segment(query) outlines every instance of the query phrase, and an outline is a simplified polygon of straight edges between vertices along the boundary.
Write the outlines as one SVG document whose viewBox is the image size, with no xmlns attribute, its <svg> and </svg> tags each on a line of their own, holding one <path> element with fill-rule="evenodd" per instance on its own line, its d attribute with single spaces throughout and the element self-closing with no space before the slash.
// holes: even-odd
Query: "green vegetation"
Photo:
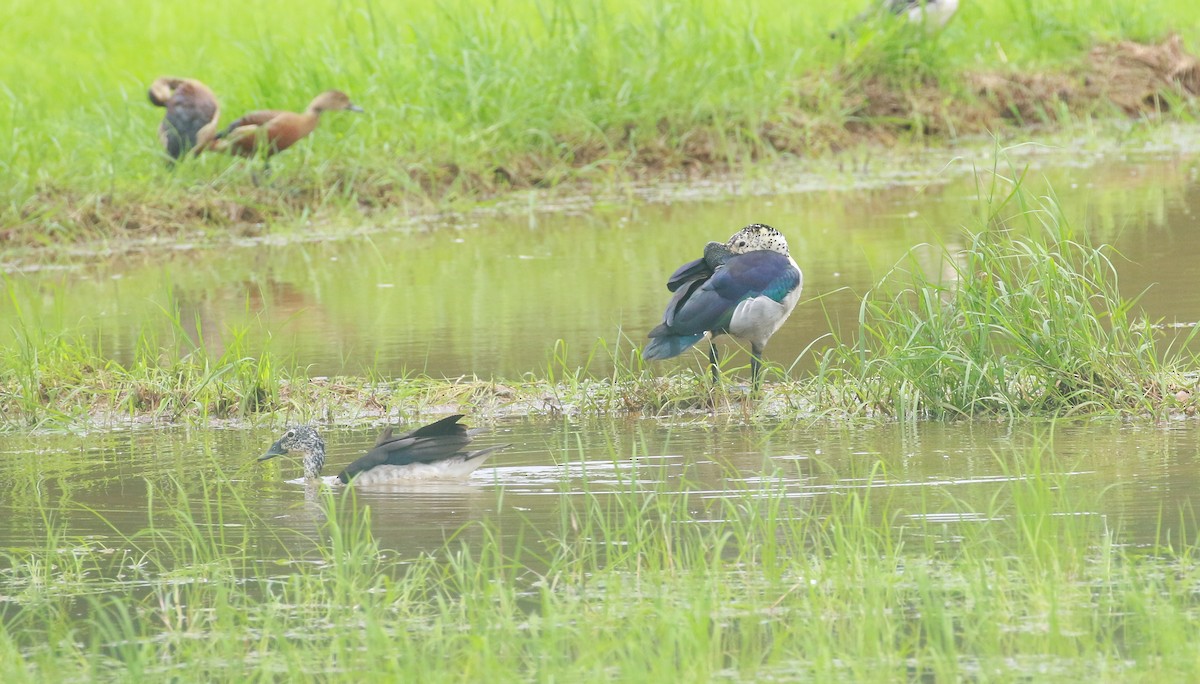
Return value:
<svg viewBox="0 0 1200 684">
<path fill-rule="evenodd" d="M 199 321 L 190 334 L 174 306 L 169 336 L 141 335 L 122 363 L 104 348 L 104 339 L 44 333 L 37 323 L 51 313 L 38 308 L 35 296 L 12 294 L 14 301 L 30 302 L 30 309 L 15 308 L 13 344 L 0 347 L 0 412 L 6 427 L 149 418 L 161 421 L 306 417 L 327 422 L 462 408 L 489 414 L 657 414 L 694 411 L 766 416 L 890 416 L 898 418 L 1107 414 L 1162 416 L 1195 410 L 1194 358 L 1187 352 L 1192 335 L 1163 344 L 1163 334 L 1138 314 L 1137 303 L 1119 293 L 1111 248 L 1090 243 L 1086 232 L 1069 224 L 1053 195 L 1033 196 L 1016 172 L 1005 175 L 994 168 L 980 192 L 977 225 L 964 233 L 964 247 L 919 245 L 863 298 L 858 326 L 851 334 L 837 331 L 828 347 L 812 346 L 820 358 L 814 373 L 801 375 L 773 365 L 763 397 L 749 397 L 735 379 L 746 368 L 725 368 L 731 379 L 714 390 L 702 365 L 665 375 L 641 361 L 638 345 L 626 338 L 597 342 L 581 365 L 562 340 L 552 346 L 544 370 L 517 377 L 435 379 L 416 373 L 385 379 L 367 369 L 362 377 L 325 379 L 280 360 L 267 340 L 249 340 L 242 330 L 228 333 L 218 353 L 208 353 Z"/>
<path fill-rule="evenodd" d="M 853 3 L 797 3 L 784 0 L 687 0 L 683 2 L 463 0 L 386 3 L 209 2 L 200 18 L 189 6 L 145 0 L 82 7 L 66 0 L 17 0 L 0 29 L 0 41 L 14 57 L 0 65 L 0 239 L 32 245 L 95 236 L 158 234 L 201 225 L 256 231 L 263 220 L 362 222 L 361 213 L 404 212 L 502 193 L 510 188 L 555 186 L 571 179 L 600 185 L 680 171 L 697 173 L 883 139 L 943 136 L 1115 111 L 1105 93 L 1088 92 L 1077 73 L 1094 43 L 1126 39 L 1155 42 L 1174 30 L 1189 38 L 1200 28 L 1200 9 L 1185 0 L 1033 3 L 1016 0 L 972 0 L 940 34 L 925 35 L 899 22 L 867 22 L 834 41 L 828 36 L 862 9 Z M 222 99 L 224 122 L 257 107 L 301 109 L 320 90 L 340 87 L 368 109 L 366 116 L 329 115 L 311 140 L 279 157 L 273 182 L 257 189 L 250 184 L 250 165 L 218 156 L 201 159 L 169 174 L 162 166 L 155 133 L 162 111 L 146 103 L 146 84 L 162 73 L 195 77 L 211 85 Z M 1168 87 L 1158 105 L 1186 112 Z"/>
<path fill-rule="evenodd" d="M 263 520 L 249 505 L 253 484 L 220 471 L 200 480 L 151 482 L 149 523 L 139 532 L 114 531 L 108 540 L 72 538 L 66 521 L 96 514 L 65 495 L 32 501 L 48 529 L 42 546 L 0 553 L 5 619 L 0 625 L 0 670 L 10 681 L 123 678 L 192 681 L 283 678 L 349 680 L 382 676 L 406 681 L 539 680 L 610 681 L 805 678 L 868 681 L 929 677 L 1078 681 L 1086 677 L 1187 681 L 1200 676 L 1194 603 L 1198 549 L 1179 527 L 1142 548 L 1126 545 L 1093 509 L 1101 492 L 1070 484 L 1070 467 L 1040 447 L 1003 457 L 1012 474 L 980 508 L 934 490 L 918 506 L 900 508 L 878 470 L 858 486 L 793 499 L 772 475 L 714 492 L 677 477 L 650 484 L 634 476 L 607 492 L 587 484 L 556 497 L 557 521 L 472 522 L 431 553 L 398 554 L 383 548 L 371 531 L 370 509 L 355 502 L 353 490 L 319 493 L 299 515 Z"/>
<path fill-rule="evenodd" d="M 1194 331 L 1175 350 L 1160 349 L 1151 322 L 1139 316 L 1136 301 L 1121 297 L 1112 248 L 1091 245 L 1086 234 L 1071 227 L 1053 196 L 1033 197 L 1023 190 L 1021 177 L 1007 179 L 993 172 L 991 186 L 980 189 L 979 227 L 963 250 L 943 249 L 932 266 L 921 262 L 919 247 L 863 300 L 859 329 L 845 342 L 828 351 L 820 372 L 832 395 L 898 416 L 958 417 L 995 412 L 1011 416 L 1120 410 L 1155 414 L 1166 397 L 1175 397 L 1190 359 L 1181 350 L 1194 335 Z"/>
<path fill-rule="evenodd" d="M 230 471 L 183 436 L 170 469 L 139 472 L 133 429 L 125 445 L 50 464 L 36 443 L 5 471 L 5 512 L 26 537 L 0 542 L 0 674 L 16 682 L 77 679 L 507 681 L 1027 679 L 1188 681 L 1200 679 L 1195 597 L 1200 549 L 1188 511 L 1165 510 L 1156 533 L 1128 533 L 1098 511 L 1105 492 L 1045 444 L 1004 450 L 988 496 L 961 499 L 950 486 L 887 487 L 890 461 L 858 458 L 834 485 L 807 487 L 819 456 L 764 461 L 753 478 L 717 458 L 703 467 L 731 474 L 698 482 L 690 463 L 662 477 L 641 477 L 659 463 L 615 453 L 604 481 L 563 476 L 560 492 L 538 490 L 554 515 L 535 520 L 496 491 L 493 518 L 466 506 L 468 524 L 430 547 L 391 549 L 372 526 L 372 508 L 352 490 L 267 490 L 263 470 Z M 274 222 L 371 224 L 532 187 L 580 190 L 709 173 L 876 141 L 944 140 L 1001 126 L 1082 121 L 1118 113 L 1130 95 L 1152 115 L 1191 116 L 1191 104 L 1168 82 L 1147 101 L 1139 83 L 1085 77 L 1102 68 L 1088 50 L 1123 38 L 1157 43 L 1171 31 L 1197 36 L 1200 8 L 1182 0 L 969 1 L 944 31 L 927 34 L 897 22 L 869 21 L 830 39 L 861 7 L 779 0 L 541 0 L 296 3 L 101 3 L 17 0 L 0 26 L 0 46 L 16 58 L 0 64 L 0 242 L 35 246 L 92 238 L 152 236 L 203 227 L 258 233 Z M 731 359 L 720 387 L 710 387 L 703 365 L 668 372 L 641 362 L 636 340 L 617 332 L 585 352 L 544 340 L 545 365 L 507 377 L 438 379 L 416 370 L 385 378 L 354 345 L 387 317 L 438 318 L 442 338 L 516 334 L 517 297 L 486 299 L 512 267 L 480 256 L 530 254 L 496 241 L 420 247 L 425 268 L 412 277 L 369 238 L 347 254 L 255 248 L 264 278 L 241 289 L 246 315 L 234 320 L 200 268 L 239 270 L 177 253 L 125 282 L 125 299 L 112 304 L 78 278 L 5 277 L 0 336 L 0 431 L 95 429 L 142 422 L 212 425 L 308 420 L 331 424 L 453 411 L 489 416 L 723 414 L 757 440 L 781 420 L 1194 415 L 1197 365 L 1186 336 L 1167 337 L 1117 288 L 1117 254 L 1102 242 L 1120 231 L 1122 195 L 1109 193 L 1096 221 L 1065 213 L 1053 193 L 1035 195 L 1018 172 L 995 170 L 979 182 L 978 207 L 959 239 L 916 247 L 863 296 L 857 326 L 816 341 L 791 365 L 775 356 L 761 397 L 738 385 L 747 370 Z M 224 121 L 258 107 L 299 108 L 326 87 L 347 90 L 369 113 L 326 117 L 316 135 L 278 158 L 270 181 L 254 187 L 251 164 L 211 154 L 166 171 L 154 137 L 161 111 L 145 103 L 145 85 L 162 73 L 201 78 L 222 96 Z M 358 375 L 327 378 L 296 362 L 283 338 L 287 318 L 316 307 L 339 334 L 331 346 Z M 537 234 L 604 263 L 662 262 L 659 247 L 567 230 Z M 545 296 L 541 316 L 583 310 L 601 330 L 599 296 L 632 303 L 641 284 L 622 272 L 594 291 Z M 136 502 L 106 518 L 90 494 L 111 488 Z M 373 311 L 364 287 L 395 288 L 405 294 Z M 426 298 L 414 282 L 470 284 L 471 302 L 449 287 Z M 1163 183 L 1144 177 L 1123 191 L 1158 193 Z M 108 526 L 104 534 L 78 533 L 81 518 Z M 335 288 L 344 309 L 308 295 Z M 89 303 L 85 315 L 62 303 L 68 295 Z M 1093 83 L 1128 85 L 1121 94 L 1095 91 Z M 93 457 L 116 464 L 94 479 Z M 125 275 L 99 266 L 86 279 Z M 590 463 L 582 450 L 555 459 Z M 937 222 L 959 223 L 945 206 Z"/>
</svg>

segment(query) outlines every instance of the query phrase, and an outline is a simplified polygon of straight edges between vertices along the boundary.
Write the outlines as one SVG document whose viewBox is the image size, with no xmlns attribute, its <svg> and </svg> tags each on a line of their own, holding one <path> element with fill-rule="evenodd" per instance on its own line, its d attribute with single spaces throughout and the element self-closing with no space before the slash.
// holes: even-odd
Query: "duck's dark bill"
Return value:
<svg viewBox="0 0 1200 684">
<path fill-rule="evenodd" d="M 264 461 L 278 456 L 288 454 L 288 450 L 281 446 L 280 441 L 277 441 L 268 449 L 269 450 L 257 459 L 259 461 Z"/>
</svg>

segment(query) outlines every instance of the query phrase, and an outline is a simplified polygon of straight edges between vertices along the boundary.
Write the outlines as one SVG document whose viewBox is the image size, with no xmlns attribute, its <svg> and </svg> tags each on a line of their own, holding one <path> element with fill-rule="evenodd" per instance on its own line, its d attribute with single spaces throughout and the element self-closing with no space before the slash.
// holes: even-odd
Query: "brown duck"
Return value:
<svg viewBox="0 0 1200 684">
<path fill-rule="evenodd" d="M 285 150 L 312 132 L 316 127 L 322 112 L 341 110 L 359 112 L 364 110 L 353 104 L 347 95 L 339 91 L 331 90 L 322 93 L 314 99 L 303 113 L 272 110 L 262 110 L 249 113 L 234 121 L 219 134 L 210 147 L 219 151 L 227 151 L 241 156 L 252 157 L 262 152 L 269 156 Z"/>
<path fill-rule="evenodd" d="M 213 92 L 201 82 L 193 79 L 170 77 L 160 77 L 153 82 L 148 91 L 149 101 L 156 106 L 166 108 L 166 113 L 159 127 L 159 138 L 169 158 L 168 166 L 189 153 L 196 153 L 209 146 L 215 137 L 220 110 L 218 102 Z"/>
</svg>

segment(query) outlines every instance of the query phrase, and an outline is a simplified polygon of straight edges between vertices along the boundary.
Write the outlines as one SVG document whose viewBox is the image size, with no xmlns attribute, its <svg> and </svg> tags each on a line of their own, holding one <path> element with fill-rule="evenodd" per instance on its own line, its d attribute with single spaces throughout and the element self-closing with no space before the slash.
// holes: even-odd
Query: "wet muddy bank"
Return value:
<svg viewBox="0 0 1200 684">
<path fill-rule="evenodd" d="M 381 234 L 419 235 L 436 231 L 469 231 L 483 221 L 496 218 L 523 219 L 534 225 L 546 217 L 585 217 L 606 213 L 626 213 L 638 206 L 725 201 L 731 199 L 848 191 L 870 193 L 908 187 L 923 194 L 960 178 L 996 168 L 1006 172 L 1051 168 L 1085 168 L 1118 160 L 1166 159 L 1200 151 L 1200 136 L 1193 125 L 1163 121 L 1110 119 L 1098 137 L 1095 130 L 1030 125 L 1019 138 L 1015 131 L 945 140 L 943 145 L 905 144 L 886 148 L 868 145 L 814 158 L 773 160 L 735 169 L 712 167 L 704 177 L 688 178 L 676 172 L 615 185 L 582 179 L 559 186 L 509 191 L 490 198 L 463 199 L 444 206 L 416 201 L 401 207 L 380 207 L 372 212 L 331 205 L 308 210 L 297 204 L 297 212 L 237 224 L 209 223 L 202 220 L 139 224 L 105 233 L 61 235 L 61 239 L 9 240 L 0 256 L 0 273 L 18 274 L 60 269 L 140 255 L 175 254 L 224 248 L 253 249 L 366 238 Z M 282 186 L 253 189 L 256 207 L 281 206 L 299 197 L 293 189 Z M 197 187 L 196 192 L 216 202 L 240 201 L 220 198 L 229 188 Z M 112 204 L 102 199 L 92 207 Z"/>
</svg>

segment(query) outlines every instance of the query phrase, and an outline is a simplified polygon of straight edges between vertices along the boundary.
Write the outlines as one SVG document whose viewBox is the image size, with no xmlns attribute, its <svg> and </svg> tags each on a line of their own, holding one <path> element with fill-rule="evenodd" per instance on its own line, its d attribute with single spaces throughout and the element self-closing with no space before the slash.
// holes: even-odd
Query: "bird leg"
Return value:
<svg viewBox="0 0 1200 684">
<path fill-rule="evenodd" d="M 762 363 L 761 359 L 763 351 L 763 345 L 751 344 L 751 363 L 752 385 L 752 390 L 756 392 L 760 389 L 761 385 Z"/>
<path fill-rule="evenodd" d="M 264 162 L 261 173 L 256 170 L 251 170 L 251 177 L 254 187 L 261 187 L 264 182 L 269 180 L 271 171 L 269 160 L 264 160 Z"/>
<path fill-rule="evenodd" d="M 718 350 L 714 342 L 710 342 L 710 354 L 709 352 L 710 367 L 714 385 L 718 384 L 720 379 L 719 360 Z"/>
</svg>

